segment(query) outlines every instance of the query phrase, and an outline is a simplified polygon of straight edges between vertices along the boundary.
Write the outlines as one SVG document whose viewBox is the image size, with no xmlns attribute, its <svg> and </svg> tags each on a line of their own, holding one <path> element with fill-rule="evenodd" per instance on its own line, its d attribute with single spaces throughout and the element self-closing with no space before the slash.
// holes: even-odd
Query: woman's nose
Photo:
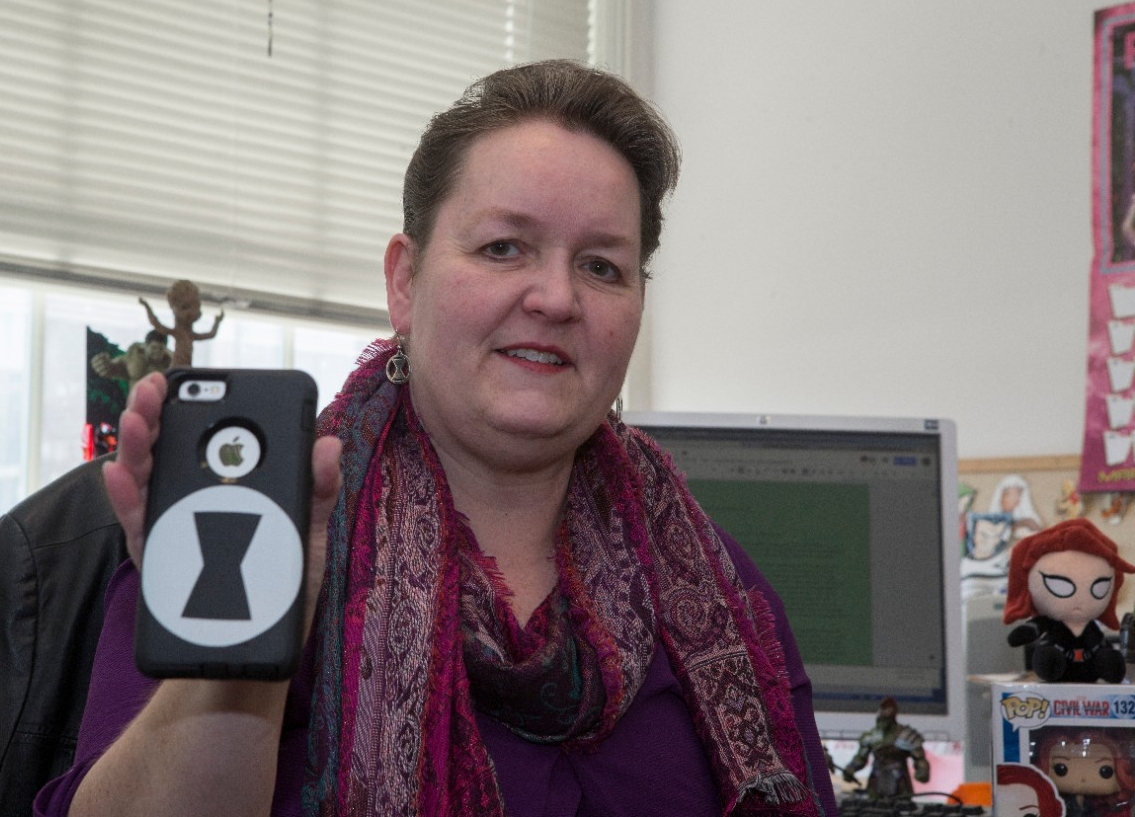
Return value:
<svg viewBox="0 0 1135 817">
<path fill-rule="evenodd" d="M 524 300 L 524 305 L 527 310 L 539 313 L 554 321 L 568 321 L 578 319 L 581 313 L 578 287 L 580 286 L 578 275 L 571 260 L 551 259 L 546 263 L 541 265 L 533 272 L 532 279 Z"/>
</svg>

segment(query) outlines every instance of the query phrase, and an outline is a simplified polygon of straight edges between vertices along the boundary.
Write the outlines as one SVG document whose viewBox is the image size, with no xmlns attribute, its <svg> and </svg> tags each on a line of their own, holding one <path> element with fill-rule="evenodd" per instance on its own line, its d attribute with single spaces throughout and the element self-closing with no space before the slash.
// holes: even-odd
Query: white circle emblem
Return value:
<svg viewBox="0 0 1135 817">
<path fill-rule="evenodd" d="M 197 490 L 171 505 L 152 527 L 144 548 L 141 588 L 144 601 L 155 619 L 175 636 L 202 647 L 227 647 L 252 639 L 276 624 L 294 604 L 303 582 L 303 544 L 299 533 L 288 514 L 275 502 L 258 491 L 235 485 L 220 485 Z M 237 557 L 219 567 L 228 569 L 223 584 L 241 596 L 236 605 L 246 612 L 242 617 L 203 614 L 199 581 L 206 572 L 206 553 L 217 553 L 216 543 L 200 542 L 199 530 L 208 528 L 199 524 L 198 514 L 211 520 L 213 530 L 225 530 L 225 515 L 239 516 L 242 541 L 236 543 L 236 552 L 226 541 L 219 544 Z"/>
</svg>

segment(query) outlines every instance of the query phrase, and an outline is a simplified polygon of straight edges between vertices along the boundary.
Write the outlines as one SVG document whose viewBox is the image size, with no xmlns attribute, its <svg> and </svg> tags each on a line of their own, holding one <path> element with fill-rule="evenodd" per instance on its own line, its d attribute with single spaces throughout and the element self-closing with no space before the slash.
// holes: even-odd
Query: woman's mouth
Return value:
<svg viewBox="0 0 1135 817">
<path fill-rule="evenodd" d="M 554 365 L 564 365 L 564 361 L 557 355 L 553 353 L 524 348 L 511 349 L 503 351 L 508 356 L 522 359 L 538 363 Z"/>
</svg>

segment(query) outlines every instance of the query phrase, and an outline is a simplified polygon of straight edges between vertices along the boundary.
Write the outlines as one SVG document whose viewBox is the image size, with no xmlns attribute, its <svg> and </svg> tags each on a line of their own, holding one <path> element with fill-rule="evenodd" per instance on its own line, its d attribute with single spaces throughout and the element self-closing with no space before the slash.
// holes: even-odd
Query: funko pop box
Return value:
<svg viewBox="0 0 1135 817">
<path fill-rule="evenodd" d="M 992 684 L 993 795 L 995 808 L 1000 794 L 1009 800 L 1008 782 L 1029 786 L 1048 788 L 1071 807 L 1076 800 L 1079 806 L 1067 813 L 1097 813 L 1093 808 L 1082 808 L 1087 801 L 1102 809 L 1101 814 L 1111 813 L 1105 802 L 1129 802 L 1135 795 L 1135 686 L 1128 684 L 1097 684 L 1018 682 Z M 1087 778 L 1081 776 L 1078 765 L 1091 772 Z M 1032 769 L 1002 767 L 1031 765 Z M 1076 751 L 1067 751 L 1068 746 L 1077 746 Z"/>
</svg>

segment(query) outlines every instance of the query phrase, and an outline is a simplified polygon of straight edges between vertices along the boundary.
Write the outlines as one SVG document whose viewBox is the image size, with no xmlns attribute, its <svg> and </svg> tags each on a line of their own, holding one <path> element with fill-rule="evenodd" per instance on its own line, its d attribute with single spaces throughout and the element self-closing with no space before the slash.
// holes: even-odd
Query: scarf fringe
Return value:
<svg viewBox="0 0 1135 817">
<path fill-rule="evenodd" d="M 356 365 L 360 367 L 369 362 L 385 354 L 389 351 L 390 340 L 380 338 L 371 342 L 359 355 L 356 360 Z"/>
<path fill-rule="evenodd" d="M 782 771 L 769 776 L 757 776 L 742 784 L 738 791 L 737 804 L 752 793 L 759 793 L 764 803 L 771 805 L 780 805 L 786 803 L 796 803 L 812 796 L 812 792 L 804 785 L 790 771 Z"/>
</svg>

